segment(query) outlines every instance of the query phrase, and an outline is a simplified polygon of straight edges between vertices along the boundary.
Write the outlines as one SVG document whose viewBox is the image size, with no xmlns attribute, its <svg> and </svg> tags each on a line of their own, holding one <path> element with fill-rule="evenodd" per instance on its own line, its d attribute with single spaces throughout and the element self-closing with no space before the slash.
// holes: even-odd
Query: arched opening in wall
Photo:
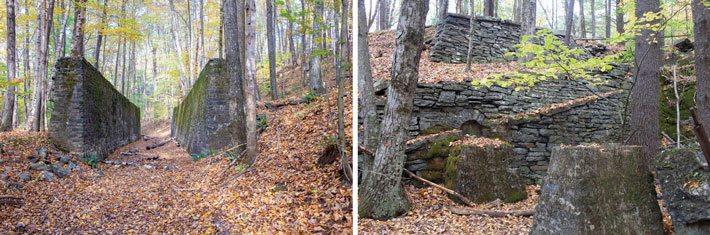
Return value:
<svg viewBox="0 0 710 235">
<path fill-rule="evenodd" d="M 464 135 L 467 135 L 479 137 L 483 136 L 483 134 L 484 126 L 482 125 L 477 121 L 474 120 L 470 120 L 465 122 L 461 125 L 460 129 Z"/>
</svg>

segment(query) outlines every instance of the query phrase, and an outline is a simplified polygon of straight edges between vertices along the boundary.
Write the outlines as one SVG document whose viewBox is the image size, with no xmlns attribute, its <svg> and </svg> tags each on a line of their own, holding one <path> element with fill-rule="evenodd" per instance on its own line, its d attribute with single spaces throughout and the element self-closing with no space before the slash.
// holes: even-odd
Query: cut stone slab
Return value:
<svg viewBox="0 0 710 235">
<path fill-rule="evenodd" d="M 640 146 L 622 146 L 609 144 L 600 146 L 553 147 L 548 174 L 544 179 L 530 234 L 536 235 L 541 234 L 640 234 L 663 235 L 662 217 L 656 197 L 654 180 Z"/>
<path fill-rule="evenodd" d="M 172 118 L 171 135 L 192 154 L 201 154 L 209 150 L 215 150 L 228 145 L 238 145 L 237 141 L 246 139 L 244 131 L 236 128 L 238 122 L 242 122 L 246 120 L 238 120 L 233 110 L 235 95 L 231 90 L 230 80 L 228 74 L 228 69 L 225 59 L 211 59 L 205 66 L 189 93 L 181 103 L 173 109 Z"/>
<path fill-rule="evenodd" d="M 710 173 L 702 165 L 696 150 L 688 148 L 666 150 L 661 153 L 656 166 L 658 180 L 661 186 L 661 190 L 665 205 L 669 212 L 674 228 L 676 234 L 684 234 L 701 235 L 710 234 Z"/>
<path fill-rule="evenodd" d="M 30 181 L 31 179 L 31 174 L 27 173 L 22 173 L 24 174 L 20 174 L 19 177 L 21 180 L 26 181 Z"/>
<path fill-rule="evenodd" d="M 483 145 L 479 146 L 469 145 L 459 145 L 461 150 L 457 159 L 449 159 L 449 162 L 455 161 L 455 169 L 454 190 L 460 193 L 474 203 L 484 203 L 500 199 L 507 202 L 516 202 L 527 198 L 527 193 L 521 178 L 518 172 L 509 169 L 513 156 L 512 145 L 506 143 L 498 145 Z"/>
<path fill-rule="evenodd" d="M 54 104 L 49 125 L 48 135 L 52 142 L 61 149 L 66 150 L 80 158 L 89 158 L 94 155 L 101 160 L 120 147 L 136 140 L 140 137 L 140 109 L 116 90 L 113 85 L 102 76 L 100 72 L 82 57 L 65 57 L 58 60 L 54 66 L 52 78 L 54 82 L 52 89 L 54 95 L 52 100 Z"/>
<path fill-rule="evenodd" d="M 50 182 L 55 180 L 58 178 L 54 174 L 48 171 L 42 171 L 39 176 L 39 177 L 41 180 Z"/>
</svg>

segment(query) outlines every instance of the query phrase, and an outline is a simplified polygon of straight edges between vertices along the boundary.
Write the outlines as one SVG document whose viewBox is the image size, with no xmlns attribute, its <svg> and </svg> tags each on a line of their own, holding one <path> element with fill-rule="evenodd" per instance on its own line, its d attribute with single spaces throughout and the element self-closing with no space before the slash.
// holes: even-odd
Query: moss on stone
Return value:
<svg viewBox="0 0 710 235">
<path fill-rule="evenodd" d="M 457 146 L 450 151 L 450 155 L 447 159 L 446 164 L 444 178 L 446 187 L 453 190 L 456 190 L 455 180 L 456 178 L 456 166 L 457 162 L 461 159 L 459 156 L 460 152 L 460 148 L 461 147 Z"/>
<path fill-rule="evenodd" d="M 437 124 L 435 125 L 430 127 L 426 129 L 420 131 L 420 135 L 423 136 L 435 134 L 446 131 L 453 130 L 454 128 L 449 126 L 445 124 Z"/>
<path fill-rule="evenodd" d="M 451 147 L 448 145 L 452 142 L 460 139 L 461 138 L 457 135 L 452 135 L 446 138 L 435 142 L 431 144 L 430 145 L 427 152 L 420 157 L 420 158 L 425 159 L 429 159 L 437 157 L 445 158 L 449 156 L 450 154 Z"/>
<path fill-rule="evenodd" d="M 419 171 L 420 176 L 423 178 L 435 183 L 439 183 L 443 181 L 444 179 L 444 173 L 440 171 L 436 170 L 425 170 L 423 171 Z"/>
<path fill-rule="evenodd" d="M 527 198 L 527 195 L 519 191 L 513 191 L 509 193 L 507 199 L 506 197 L 505 202 L 512 203 L 512 202 L 516 202 L 524 200 Z"/>
</svg>

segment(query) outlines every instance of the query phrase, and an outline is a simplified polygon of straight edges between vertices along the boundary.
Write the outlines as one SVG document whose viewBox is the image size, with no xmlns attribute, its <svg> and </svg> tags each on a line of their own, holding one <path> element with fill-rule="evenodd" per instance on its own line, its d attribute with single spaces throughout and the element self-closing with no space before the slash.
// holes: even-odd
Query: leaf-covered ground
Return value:
<svg viewBox="0 0 710 235">
<path fill-rule="evenodd" d="M 13 132 L 0 134 L 6 153 L 2 155 L 2 164 L 11 170 L 0 168 L 10 177 L 0 185 L 0 195 L 10 195 L 24 198 L 24 206 L 0 205 L 0 233 L 121 234 L 155 233 L 166 234 L 213 234 L 227 231 L 235 234 L 320 233 L 351 234 L 352 219 L 351 186 L 341 183 L 339 160 L 330 165 L 320 166 L 316 163 L 323 149 L 324 137 L 333 136 L 336 124 L 335 90 L 309 104 L 283 107 L 277 110 L 268 111 L 269 126 L 260 137 L 260 157 L 255 168 L 234 179 L 229 176 L 238 174 L 238 169 L 229 170 L 225 177 L 220 177 L 220 172 L 232 161 L 223 156 L 215 156 L 193 161 L 186 151 L 170 143 L 153 150 L 145 150 L 146 146 L 166 138 L 170 131 L 163 125 L 161 131 L 152 131 L 156 139 L 145 141 L 141 140 L 123 147 L 106 159 L 114 161 L 136 161 L 137 165 L 119 166 L 100 162 L 95 170 L 82 163 L 78 163 L 84 170 L 52 182 L 37 181 L 38 172 L 32 172 L 33 181 L 25 182 L 18 178 L 19 174 L 29 172 L 30 162 L 25 159 L 41 145 L 54 151 L 44 133 Z M 135 156 L 121 156 L 118 152 L 134 149 L 147 156 L 160 156 L 158 161 Z M 5 186 L 8 181 L 22 182 L 25 186 L 15 190 Z M 352 111 L 346 113 L 346 129 L 351 129 Z M 346 97 L 346 110 L 351 110 L 352 97 Z"/>
<path fill-rule="evenodd" d="M 386 221 L 381 221 L 364 218 L 359 218 L 359 232 L 365 234 L 527 234 L 532 224 L 532 219 L 528 217 L 494 217 L 474 215 L 457 215 L 445 208 L 450 207 L 464 207 L 451 201 L 445 192 L 431 187 L 419 188 L 409 185 L 405 187 L 411 203 L 412 209 L 407 215 Z M 527 186 L 528 199 L 517 203 L 503 203 L 495 205 L 478 204 L 472 209 L 481 209 L 497 211 L 520 210 L 531 210 L 537 203 L 538 197 L 535 186 Z"/>
</svg>

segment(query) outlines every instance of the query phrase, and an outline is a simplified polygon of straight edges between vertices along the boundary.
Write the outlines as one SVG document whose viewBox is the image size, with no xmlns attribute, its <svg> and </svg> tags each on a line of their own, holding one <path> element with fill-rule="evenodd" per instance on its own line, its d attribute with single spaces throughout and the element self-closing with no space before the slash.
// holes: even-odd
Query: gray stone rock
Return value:
<svg viewBox="0 0 710 235">
<path fill-rule="evenodd" d="M 39 179 L 43 180 L 41 181 L 46 181 L 50 182 L 55 180 L 58 178 L 52 172 L 46 171 L 42 171 L 39 176 Z"/>
<path fill-rule="evenodd" d="M 38 162 L 40 163 L 35 163 L 31 164 L 30 169 L 30 170 L 37 171 L 47 171 L 51 168 L 42 162 Z"/>
<path fill-rule="evenodd" d="M 27 157 L 29 161 L 33 163 L 37 163 L 40 159 L 41 158 L 35 155 L 30 155 Z"/>
<path fill-rule="evenodd" d="M 453 91 L 442 91 L 440 94 L 438 101 L 438 102 L 443 103 L 450 104 L 455 102 L 456 98 L 456 93 Z"/>
<path fill-rule="evenodd" d="M 710 172 L 706 171 L 699 161 L 699 157 L 695 149 L 685 148 L 681 149 L 673 149 L 662 152 L 656 165 L 657 176 L 661 186 L 662 197 L 666 207 L 670 213 L 674 228 L 676 234 L 710 234 L 710 214 Z M 691 185 L 686 187 L 686 184 Z"/>
<path fill-rule="evenodd" d="M 6 187 L 9 188 L 24 188 L 25 186 L 25 185 L 19 182 L 13 181 L 9 181 L 6 183 Z"/>
<path fill-rule="evenodd" d="M 64 155 L 60 155 L 60 162 L 65 163 L 63 164 L 67 164 L 73 159 L 72 156 Z"/>
<path fill-rule="evenodd" d="M 7 180 L 9 177 L 9 175 L 3 172 L 0 172 L 0 180 Z"/>
<path fill-rule="evenodd" d="M 72 162 L 71 162 L 67 165 L 67 169 L 73 172 L 81 172 L 82 170 L 80 166 Z"/>
<path fill-rule="evenodd" d="M 59 164 L 58 163 L 54 163 L 52 166 L 52 172 L 57 176 L 60 178 L 63 178 L 71 174 L 71 171 L 68 170 L 64 168 Z"/>
<path fill-rule="evenodd" d="M 24 181 L 30 181 L 31 179 L 31 174 L 27 173 L 23 173 L 19 175 L 19 178 Z"/>
</svg>

